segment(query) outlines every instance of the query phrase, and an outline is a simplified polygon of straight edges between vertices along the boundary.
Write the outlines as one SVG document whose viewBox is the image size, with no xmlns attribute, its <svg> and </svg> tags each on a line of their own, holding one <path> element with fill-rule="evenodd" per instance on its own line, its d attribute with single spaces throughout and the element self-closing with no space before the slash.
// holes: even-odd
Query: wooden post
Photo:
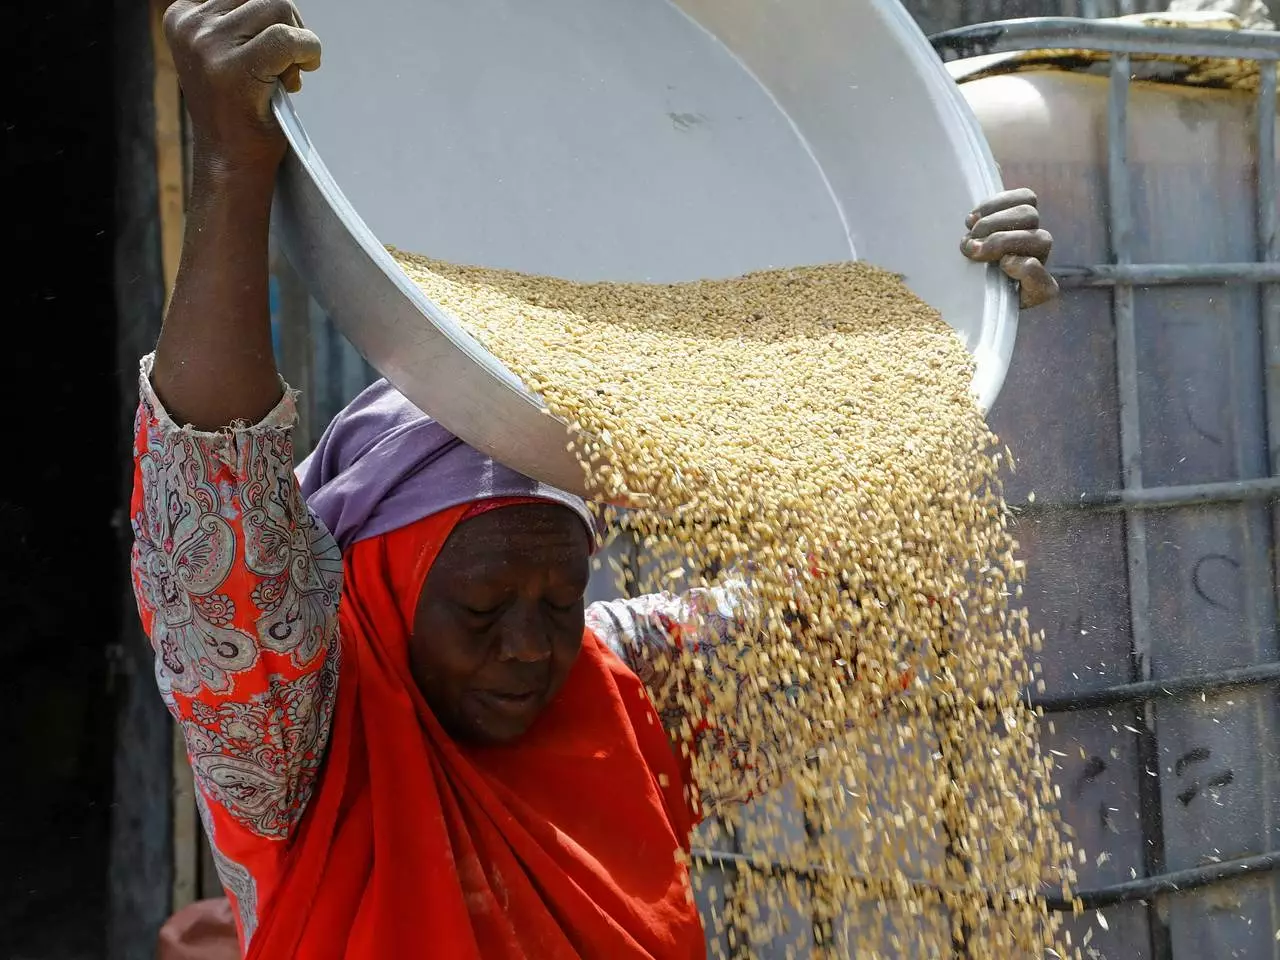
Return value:
<svg viewBox="0 0 1280 960">
<path fill-rule="evenodd" d="M 155 151 L 160 255 L 165 304 L 171 296 L 180 260 L 185 217 L 186 159 L 182 98 L 174 63 L 163 33 L 163 15 L 169 0 L 150 0 L 150 37 L 154 67 L 153 96 L 155 119 Z M 174 912 L 195 901 L 200 893 L 200 855 L 201 833 L 195 802 L 194 784 L 181 734 L 176 725 L 171 725 L 172 745 L 172 837 L 174 861 L 171 908 Z"/>
<path fill-rule="evenodd" d="M 132 539 L 129 515 L 133 473 L 131 459 L 139 357 L 154 348 L 165 302 L 166 282 L 176 269 L 173 218 L 168 212 L 167 240 L 160 226 L 162 208 L 172 209 L 172 188 L 160 189 L 160 170 L 171 184 L 173 130 L 182 128 L 172 71 L 163 79 L 156 67 L 157 7 L 134 0 L 114 0 L 115 95 L 117 136 L 116 297 L 118 332 L 115 366 L 118 371 L 118 508 L 114 524 L 119 541 L 117 574 L 121 595 L 118 645 L 113 660 L 117 705 L 106 957 L 117 960 L 154 956 L 157 930 L 171 912 L 174 893 L 173 781 L 174 759 L 171 721 L 156 690 L 153 653 L 140 627 L 127 574 Z M 181 163 L 177 207 L 181 211 Z"/>
<path fill-rule="evenodd" d="M 153 99 L 155 107 L 155 136 L 161 258 L 166 301 L 171 293 L 180 260 L 185 212 L 186 178 L 185 124 L 180 88 L 173 60 L 163 33 L 163 14 L 170 0 L 150 0 L 150 35 L 154 66 Z"/>
</svg>

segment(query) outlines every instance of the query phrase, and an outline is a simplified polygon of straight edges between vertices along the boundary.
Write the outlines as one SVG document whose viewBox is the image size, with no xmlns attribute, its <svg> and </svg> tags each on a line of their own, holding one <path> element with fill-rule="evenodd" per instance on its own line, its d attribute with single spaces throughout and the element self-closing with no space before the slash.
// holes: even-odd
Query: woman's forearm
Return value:
<svg viewBox="0 0 1280 960">
<path fill-rule="evenodd" d="M 268 240 L 275 167 L 235 168 L 214 158 L 196 156 L 180 267 L 156 352 L 152 385 L 163 403 L 178 422 L 206 430 L 218 429 L 239 421 L 256 422 L 272 410 L 282 394 L 275 362 L 270 328 Z"/>
</svg>

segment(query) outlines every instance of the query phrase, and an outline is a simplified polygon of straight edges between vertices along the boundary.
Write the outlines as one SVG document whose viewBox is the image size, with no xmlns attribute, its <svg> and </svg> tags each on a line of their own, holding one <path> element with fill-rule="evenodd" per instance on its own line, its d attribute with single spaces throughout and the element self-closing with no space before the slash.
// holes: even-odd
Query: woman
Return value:
<svg viewBox="0 0 1280 960">
<path fill-rule="evenodd" d="M 166 14 L 166 28 L 193 122 L 193 178 L 181 268 L 156 353 L 143 361 L 136 447 L 134 580 L 141 616 L 156 650 L 158 684 L 186 739 L 202 813 L 228 899 L 179 914 L 162 934 L 162 955 L 175 957 L 376 958 L 425 952 L 463 958 L 700 957 L 706 951 L 680 858 L 698 816 L 746 796 L 789 758 L 763 751 L 729 783 L 692 783 L 674 734 L 685 721 L 659 655 L 674 644 L 711 647 L 734 629 L 732 588 L 582 607 L 594 538 L 584 503 L 485 459 L 417 411 L 385 383 L 375 384 L 338 416 L 295 475 L 291 442 L 295 400 L 273 365 L 267 302 L 268 215 L 275 173 L 286 147 L 267 107 L 276 80 L 296 90 L 300 72 L 319 66 L 320 44 L 285 0 L 178 0 Z M 974 259 L 1002 262 L 1031 306 L 1056 292 L 1043 263 L 1051 247 L 1027 190 L 1000 196 L 971 216 L 964 251 Z"/>
</svg>

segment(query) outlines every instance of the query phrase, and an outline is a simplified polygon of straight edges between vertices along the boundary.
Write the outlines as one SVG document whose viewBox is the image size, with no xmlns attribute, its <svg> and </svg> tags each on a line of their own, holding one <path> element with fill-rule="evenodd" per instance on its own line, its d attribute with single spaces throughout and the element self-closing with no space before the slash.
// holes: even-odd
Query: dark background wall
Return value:
<svg viewBox="0 0 1280 960">
<path fill-rule="evenodd" d="M 102 955 L 114 720 L 108 656 L 118 632 L 121 572 L 111 522 L 117 499 L 115 316 L 113 276 L 115 161 L 110 3 L 92 0 L 8 5 L 2 62 L 8 75 L 0 107 L 5 233 L 0 314 L 6 407 L 4 468 L 0 472 L 0 638 L 0 738 L 6 746 L 5 788 L 0 791 L 0 957 L 48 960 Z"/>
</svg>

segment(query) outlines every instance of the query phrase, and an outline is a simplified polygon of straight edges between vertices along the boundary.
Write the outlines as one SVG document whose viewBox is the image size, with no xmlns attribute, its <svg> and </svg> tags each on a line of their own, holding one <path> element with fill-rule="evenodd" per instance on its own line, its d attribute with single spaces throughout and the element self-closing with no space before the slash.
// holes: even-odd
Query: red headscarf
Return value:
<svg viewBox="0 0 1280 960">
<path fill-rule="evenodd" d="M 325 766 L 302 820 L 281 885 L 266 907 L 248 954 L 254 960 L 443 956 L 471 960 L 600 958 L 703 958 L 703 934 L 676 851 L 687 844 L 693 820 L 684 797 L 682 770 L 641 682 L 589 632 L 565 686 L 526 734 L 510 745 L 462 746 L 448 737 L 428 708 L 409 672 L 408 638 L 423 581 L 449 535 L 472 507 L 465 504 L 353 545 L 345 554 L 341 612 L 342 662 L 336 710 Z"/>
</svg>

